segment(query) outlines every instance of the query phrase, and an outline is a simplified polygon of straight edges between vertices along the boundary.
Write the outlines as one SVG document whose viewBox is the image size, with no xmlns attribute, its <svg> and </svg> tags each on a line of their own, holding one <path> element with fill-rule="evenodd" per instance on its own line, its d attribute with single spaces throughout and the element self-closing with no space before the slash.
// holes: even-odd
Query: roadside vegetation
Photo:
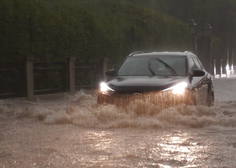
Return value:
<svg viewBox="0 0 236 168">
<path fill-rule="evenodd" d="M 187 23 L 189 19 L 193 18 L 198 25 L 197 30 L 197 36 L 203 35 L 203 26 L 207 21 L 213 26 L 213 58 L 221 58 L 230 49 L 234 48 L 236 41 L 234 37 L 236 36 L 236 12 L 235 10 L 236 4 L 235 0 L 220 1 L 222 0 L 210 0 L 206 1 L 200 0 L 157 0 L 159 1 L 150 0 L 89 0 L 0 0 L 0 56 L 0 61 L 23 60 L 29 55 L 34 55 L 36 60 L 53 61 L 59 61 L 71 56 L 75 57 L 82 62 L 86 61 L 91 62 L 96 62 L 106 57 L 114 61 L 119 61 L 132 51 L 139 50 L 191 50 L 192 38 Z"/>
<path fill-rule="evenodd" d="M 29 55 L 35 55 L 35 60 L 46 61 L 60 61 L 70 56 L 76 57 L 76 59 L 82 62 L 97 62 L 106 57 L 114 61 L 119 61 L 132 51 L 139 50 L 185 50 L 191 48 L 191 36 L 188 27 L 185 22 L 178 20 L 173 17 L 122 0 L 118 1 L 100 0 L 77 1 L 55 0 L 48 1 L 44 0 L 36 0 L 32 1 L 26 0 L 1 0 L 0 3 L 0 53 L 0 61 L 23 60 Z"/>
<path fill-rule="evenodd" d="M 1 70 L 0 77 L 0 94 L 7 95 L 20 92 L 26 94 L 25 79 L 25 61 L 27 57 L 34 55 L 34 62 L 46 62 L 44 69 L 52 69 L 56 67 L 47 67 L 53 62 L 65 63 L 68 57 L 75 57 L 77 62 L 81 65 L 85 63 L 101 63 L 103 58 L 108 58 L 108 68 L 116 67 L 119 62 L 130 53 L 134 51 L 146 50 L 167 51 L 179 51 L 192 50 L 192 36 L 187 23 L 189 19 L 194 19 L 198 25 L 195 36 L 200 40 L 203 35 L 203 28 L 205 23 L 209 23 L 213 26 L 212 33 L 212 58 L 217 60 L 226 59 L 228 51 L 232 54 L 236 44 L 236 4 L 236 0 L 190 0 L 129 0 L 0 0 L 0 66 Z M 35 68 L 34 73 L 35 89 L 61 88 L 65 85 L 57 81 L 65 72 L 61 74 L 57 71 L 53 72 L 46 71 L 41 74 Z M 90 81 L 88 75 L 79 69 L 77 85 L 85 85 L 85 81 Z"/>
</svg>

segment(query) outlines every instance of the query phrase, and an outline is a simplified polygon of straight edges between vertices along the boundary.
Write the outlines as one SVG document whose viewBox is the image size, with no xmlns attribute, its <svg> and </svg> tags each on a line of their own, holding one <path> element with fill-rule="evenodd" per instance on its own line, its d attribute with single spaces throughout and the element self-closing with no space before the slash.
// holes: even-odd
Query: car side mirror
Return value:
<svg viewBox="0 0 236 168">
<path fill-rule="evenodd" d="M 116 72 L 115 69 L 111 69 L 107 71 L 106 70 L 106 74 L 105 72 L 106 76 L 112 77 L 113 75 L 114 77 Z"/>
<path fill-rule="evenodd" d="M 195 71 L 194 69 L 192 76 L 194 77 L 198 77 L 206 75 L 204 74 L 206 73 L 202 70 L 201 70 L 196 69 Z"/>
</svg>

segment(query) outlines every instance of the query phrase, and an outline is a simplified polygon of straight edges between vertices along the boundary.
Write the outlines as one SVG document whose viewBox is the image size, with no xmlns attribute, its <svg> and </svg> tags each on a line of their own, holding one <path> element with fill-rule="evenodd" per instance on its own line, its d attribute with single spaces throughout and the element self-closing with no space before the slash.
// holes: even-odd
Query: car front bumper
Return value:
<svg viewBox="0 0 236 168">
<path fill-rule="evenodd" d="M 125 107 L 131 104 L 132 103 L 140 102 L 147 103 L 147 102 L 155 105 L 162 109 L 163 109 L 181 104 L 186 104 L 191 105 L 189 104 L 194 104 L 193 99 L 194 96 L 192 92 L 188 90 L 187 90 L 182 94 L 173 94 L 172 91 L 164 91 L 166 92 L 160 91 L 156 91 L 145 93 L 115 93 L 111 95 L 106 95 L 99 92 L 98 94 L 97 103 L 100 104 L 106 103 L 115 105 L 118 107 Z"/>
</svg>

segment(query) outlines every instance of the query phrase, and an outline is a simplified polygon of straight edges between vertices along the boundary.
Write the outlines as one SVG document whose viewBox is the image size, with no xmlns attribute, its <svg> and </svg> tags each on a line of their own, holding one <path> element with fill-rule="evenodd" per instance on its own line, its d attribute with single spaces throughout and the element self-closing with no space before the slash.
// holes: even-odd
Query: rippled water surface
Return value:
<svg viewBox="0 0 236 168">
<path fill-rule="evenodd" d="M 50 168 L 69 167 L 108 167 L 158 167 L 162 168 L 181 167 L 215 167 L 234 168 L 236 164 L 236 90 L 234 89 L 236 85 L 236 78 L 225 78 L 223 79 L 215 79 L 215 106 L 210 108 L 202 106 L 189 106 L 183 105 L 166 109 L 162 111 L 158 110 L 155 106 L 147 103 L 140 107 L 139 103 L 131 106 L 125 110 L 119 109 L 111 105 L 100 106 L 96 104 L 96 96 L 81 91 L 73 96 L 66 95 L 58 99 L 50 100 L 46 100 L 39 98 L 37 102 L 30 102 L 23 99 L 0 100 L 0 168 L 16 167 L 22 168 L 33 167 L 37 168 L 46 167 Z"/>
</svg>

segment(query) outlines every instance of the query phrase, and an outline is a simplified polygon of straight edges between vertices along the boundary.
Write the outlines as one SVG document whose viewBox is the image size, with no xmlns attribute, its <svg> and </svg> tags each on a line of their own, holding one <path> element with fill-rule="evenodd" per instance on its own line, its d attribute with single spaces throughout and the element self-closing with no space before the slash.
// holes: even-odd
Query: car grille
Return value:
<svg viewBox="0 0 236 168">
<path fill-rule="evenodd" d="M 101 99 L 102 101 L 107 103 L 116 105 L 118 107 L 125 107 L 128 105 L 133 104 L 137 102 L 141 102 L 144 104 L 149 103 L 153 104 L 161 109 L 163 109 L 173 106 L 185 103 L 186 104 L 191 104 L 191 94 L 187 89 L 183 95 L 176 95 L 171 92 L 173 91 L 167 91 L 163 92 L 161 91 L 157 91 L 145 93 L 116 93 L 110 96 L 104 95 L 100 95 L 102 96 Z"/>
</svg>

